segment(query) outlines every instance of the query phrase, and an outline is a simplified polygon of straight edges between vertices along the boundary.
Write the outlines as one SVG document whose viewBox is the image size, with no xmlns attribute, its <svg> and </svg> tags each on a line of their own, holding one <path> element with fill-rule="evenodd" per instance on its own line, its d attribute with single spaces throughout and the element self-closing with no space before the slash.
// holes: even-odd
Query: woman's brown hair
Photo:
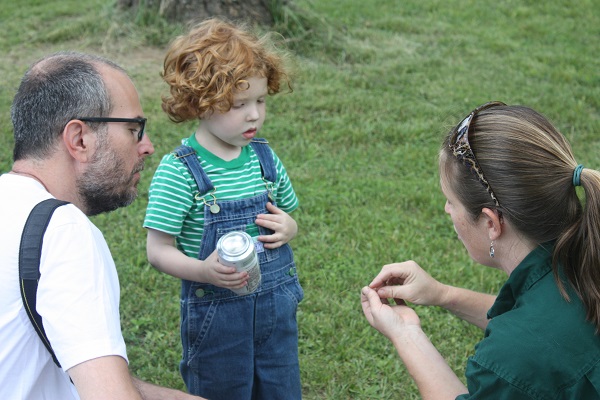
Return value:
<svg viewBox="0 0 600 400">
<path fill-rule="evenodd" d="M 452 135 L 448 135 L 441 149 L 440 166 L 453 190 L 474 220 L 480 216 L 482 208 L 496 209 L 521 233 L 530 240 L 538 244 L 554 241 L 553 266 L 554 275 L 563 297 L 569 301 L 567 282 L 582 300 L 587 312 L 587 318 L 600 330 L 600 172 L 587 168 L 582 169 L 579 180 L 585 195 L 584 202 L 579 198 L 573 180 L 573 174 L 578 165 L 567 140 L 543 115 L 527 107 L 521 106 L 496 106 L 484 110 L 474 116 L 469 129 L 469 144 L 484 174 L 498 201 L 498 206 L 474 175 L 454 156 L 449 142 Z"/>
</svg>

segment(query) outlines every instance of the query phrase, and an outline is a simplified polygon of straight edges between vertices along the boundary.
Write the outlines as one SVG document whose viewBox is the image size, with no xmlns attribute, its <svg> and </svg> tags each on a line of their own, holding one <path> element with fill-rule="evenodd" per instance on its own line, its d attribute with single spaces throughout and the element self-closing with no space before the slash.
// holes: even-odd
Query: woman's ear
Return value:
<svg viewBox="0 0 600 400">
<path fill-rule="evenodd" d="M 482 211 L 483 217 L 485 220 L 486 226 L 490 240 L 497 240 L 501 236 L 503 229 L 503 219 L 499 211 L 488 208 L 483 208 Z"/>
<path fill-rule="evenodd" d="M 92 153 L 92 147 L 90 147 L 91 142 L 95 140 L 95 136 L 90 129 L 84 122 L 75 119 L 68 122 L 63 131 L 62 136 L 63 141 L 67 150 L 71 156 L 71 157 L 80 162 L 84 163 L 90 160 Z"/>
</svg>

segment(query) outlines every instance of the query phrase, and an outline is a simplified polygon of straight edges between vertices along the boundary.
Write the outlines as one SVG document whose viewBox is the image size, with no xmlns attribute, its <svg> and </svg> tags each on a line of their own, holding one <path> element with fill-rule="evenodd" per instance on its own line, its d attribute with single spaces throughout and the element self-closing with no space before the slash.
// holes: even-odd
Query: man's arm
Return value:
<svg viewBox="0 0 600 400">
<path fill-rule="evenodd" d="M 142 394 L 142 399 L 147 400 L 192 400 L 190 399 L 199 400 L 205 400 L 207 399 L 198 396 L 194 396 L 177 390 L 166 388 L 148 383 L 140 380 L 138 378 L 132 377 L 133 381 L 138 390 Z"/>
<path fill-rule="evenodd" d="M 117 400 L 171 400 L 202 399 L 199 397 L 190 395 L 180 391 L 149 384 L 131 376 L 126 362 L 121 356 L 105 356 L 86 361 L 69 369 L 68 372 L 82 400 L 102 400 L 106 399 Z"/>
</svg>

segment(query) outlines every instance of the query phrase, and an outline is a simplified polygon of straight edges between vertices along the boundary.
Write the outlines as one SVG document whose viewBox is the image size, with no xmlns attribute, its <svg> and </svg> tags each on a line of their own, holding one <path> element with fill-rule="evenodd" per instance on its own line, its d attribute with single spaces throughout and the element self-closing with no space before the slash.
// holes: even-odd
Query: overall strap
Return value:
<svg viewBox="0 0 600 400">
<path fill-rule="evenodd" d="M 273 155 L 268 144 L 267 140 L 263 138 L 254 138 L 250 143 L 258 158 L 260 163 L 263 174 L 263 178 L 271 182 L 276 182 L 277 174 L 274 161 L 273 159 Z"/>
<path fill-rule="evenodd" d="M 31 321 L 33 326 L 44 345 L 48 350 L 57 366 L 61 367 L 57 358 L 46 335 L 41 318 L 36 309 L 37 288 L 40 275 L 39 268 L 44 234 L 52 215 L 56 208 L 63 205 L 68 204 L 68 202 L 50 198 L 39 203 L 33 208 L 25 224 L 21 239 L 19 253 L 19 274 L 21 297 L 28 316 Z"/>
<path fill-rule="evenodd" d="M 183 162 L 187 167 L 196 182 L 200 194 L 204 194 L 214 190 L 214 186 L 206 174 L 200 163 L 195 151 L 192 147 L 181 145 L 174 150 L 175 156 Z"/>
</svg>

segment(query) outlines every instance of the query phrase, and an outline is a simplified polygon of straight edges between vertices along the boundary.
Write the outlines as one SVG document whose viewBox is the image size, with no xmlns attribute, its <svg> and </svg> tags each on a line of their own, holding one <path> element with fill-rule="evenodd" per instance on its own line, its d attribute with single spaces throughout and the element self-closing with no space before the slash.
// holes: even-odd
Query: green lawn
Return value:
<svg viewBox="0 0 600 400">
<path fill-rule="evenodd" d="M 360 291 L 386 263 L 414 259 L 439 280 L 494 294 L 506 278 L 500 273 L 473 263 L 456 237 L 448 216 L 444 212 L 444 198 L 438 187 L 437 154 L 443 135 L 474 107 L 489 100 L 528 105 L 546 114 L 572 142 L 578 162 L 598 170 L 600 150 L 600 8 L 597 0 L 567 1 L 417 0 L 299 1 L 288 22 L 303 14 L 310 27 L 290 41 L 296 68 L 293 93 L 281 94 L 269 100 L 267 121 L 262 131 L 286 165 L 302 205 L 294 214 L 300 230 L 292 244 L 306 296 L 299 309 L 300 357 L 305 399 L 418 399 L 418 392 L 391 345 L 365 322 L 360 306 Z M 130 73 L 139 89 L 156 153 L 147 164 L 138 199 L 131 207 L 93 218 L 110 245 L 120 273 L 122 293 L 122 322 L 133 372 L 144 379 L 167 386 L 183 387 L 179 374 L 178 281 L 151 268 L 145 257 L 145 230 L 141 228 L 150 178 L 162 155 L 176 146 L 194 128 L 171 124 L 160 108 L 160 96 L 166 89 L 159 76 L 166 42 L 180 30 L 161 22 L 115 12 L 111 3 L 104 0 L 0 1 L 0 172 L 10 170 L 12 137 L 9 107 L 20 78 L 30 63 L 50 51 L 73 49 L 103 54 L 120 62 Z M 458 375 L 463 377 L 465 362 L 483 333 L 439 309 L 417 307 L 424 329 Z"/>
</svg>

